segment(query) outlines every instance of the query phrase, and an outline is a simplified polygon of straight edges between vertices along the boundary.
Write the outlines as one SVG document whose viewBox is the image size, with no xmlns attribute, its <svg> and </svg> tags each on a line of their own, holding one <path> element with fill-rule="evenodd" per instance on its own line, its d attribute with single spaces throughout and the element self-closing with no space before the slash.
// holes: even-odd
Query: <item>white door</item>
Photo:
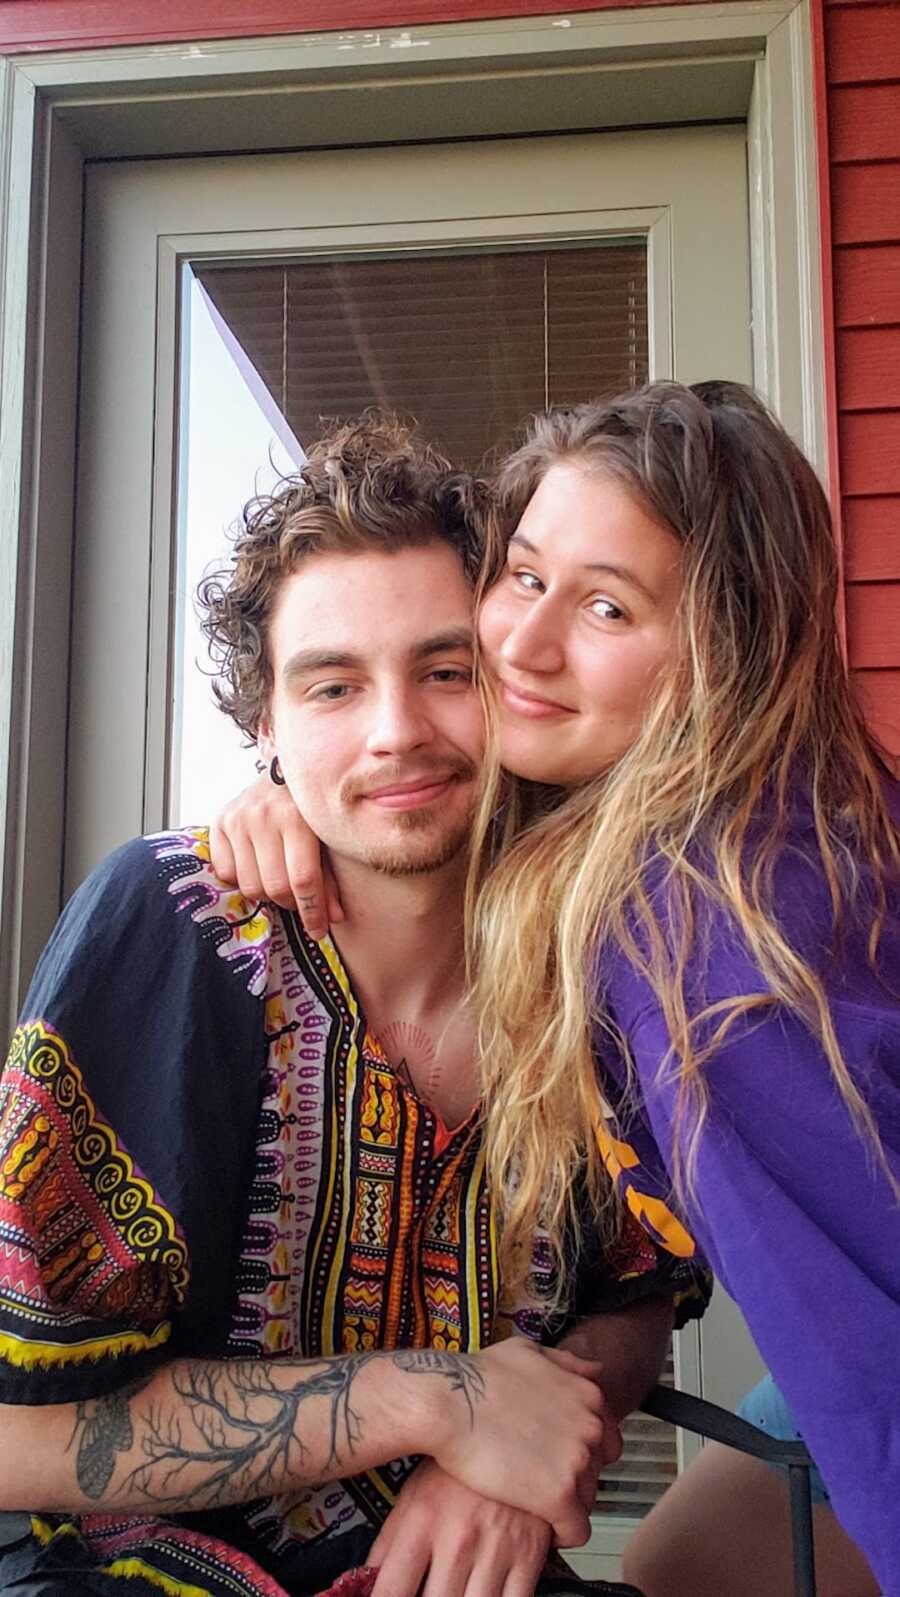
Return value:
<svg viewBox="0 0 900 1597">
<path fill-rule="evenodd" d="M 267 466 L 268 443 L 280 431 L 261 387 L 260 427 L 248 441 L 246 414 L 203 368 L 215 340 L 202 341 L 197 321 L 212 312 L 228 342 L 210 295 L 192 292 L 192 274 L 209 284 L 211 269 L 341 261 L 351 284 L 354 266 L 387 257 L 398 274 L 391 298 L 404 307 L 403 265 L 436 255 L 535 249 L 583 252 L 582 287 L 589 290 L 608 245 L 641 250 L 646 300 L 644 346 L 630 349 L 649 375 L 691 381 L 717 374 L 750 381 L 751 365 L 745 129 L 726 127 L 219 159 L 96 164 L 88 173 L 85 220 L 85 283 L 65 872 L 67 891 L 118 841 L 174 819 L 169 803 L 182 752 L 171 747 L 179 716 L 177 646 L 187 597 L 178 589 L 193 528 L 187 515 L 193 435 L 200 424 L 213 447 L 209 402 L 217 407 L 223 475 L 238 448 L 249 477 L 232 478 L 222 520 L 232 520 Z M 570 375 L 567 389 L 521 384 L 522 412 L 549 399 L 578 400 Z M 624 369 L 600 373 L 604 385 L 626 386 L 636 372 L 624 345 Z M 234 391 L 254 383 L 232 339 Z M 447 340 L 437 344 L 431 323 L 424 363 L 446 361 Z M 451 288 L 445 299 L 451 335 L 459 307 Z M 494 443 L 494 415 L 483 415 L 483 446 Z M 395 383 L 388 398 L 405 409 L 413 408 Z M 417 308 L 410 302 L 408 333 L 416 344 Z M 374 370 L 370 397 L 383 398 Z M 440 422 L 433 405 L 423 421 Z M 570 315 L 581 302 L 569 293 Z"/>
<path fill-rule="evenodd" d="M 254 491 L 297 460 L 319 414 L 377 401 L 411 412 L 470 459 L 527 410 L 653 377 L 751 379 L 746 131 L 740 126 L 192 160 L 97 164 L 88 174 L 85 219 L 85 281 L 65 866 L 67 893 L 106 852 L 130 835 L 181 821 L 200 822 L 242 782 L 251 760 L 213 704 L 196 660 L 200 650 L 189 592 L 205 564 L 226 551 L 225 529 Z M 598 1573 L 671 1465 L 658 1430 L 636 1437 L 617 1497 L 607 1493 L 589 1568 Z M 706 1393 L 730 1403 L 755 1374 L 744 1331 L 732 1324 L 717 1338 L 715 1312 L 703 1324 L 724 1374 Z M 676 1376 L 696 1388 L 703 1380 L 697 1338 L 689 1334 L 676 1351 Z"/>
</svg>

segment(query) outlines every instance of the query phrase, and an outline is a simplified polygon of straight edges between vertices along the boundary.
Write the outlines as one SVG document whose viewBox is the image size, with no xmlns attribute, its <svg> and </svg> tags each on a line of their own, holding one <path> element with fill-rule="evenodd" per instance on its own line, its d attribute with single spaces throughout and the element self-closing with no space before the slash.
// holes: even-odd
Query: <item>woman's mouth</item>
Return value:
<svg viewBox="0 0 900 1597">
<path fill-rule="evenodd" d="M 532 718 L 545 718 L 565 716 L 576 713 L 568 706 L 540 695 L 525 691 L 502 679 L 499 685 L 500 698 L 504 707 L 514 714 Z"/>
</svg>

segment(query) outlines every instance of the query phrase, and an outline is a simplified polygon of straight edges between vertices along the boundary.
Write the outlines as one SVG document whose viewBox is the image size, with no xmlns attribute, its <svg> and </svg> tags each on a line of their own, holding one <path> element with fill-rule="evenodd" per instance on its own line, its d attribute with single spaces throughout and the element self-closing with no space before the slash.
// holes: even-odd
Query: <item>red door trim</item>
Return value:
<svg viewBox="0 0 900 1597">
<path fill-rule="evenodd" d="M 388 29 L 506 18 L 574 13 L 556 0 L 433 0 L 323 0 L 262 0 L 254 6 L 243 0 L 95 0 L 0 0 L 0 53 L 57 50 L 283 34 Z M 658 4 L 663 0 L 579 0 L 574 14 Z"/>
</svg>

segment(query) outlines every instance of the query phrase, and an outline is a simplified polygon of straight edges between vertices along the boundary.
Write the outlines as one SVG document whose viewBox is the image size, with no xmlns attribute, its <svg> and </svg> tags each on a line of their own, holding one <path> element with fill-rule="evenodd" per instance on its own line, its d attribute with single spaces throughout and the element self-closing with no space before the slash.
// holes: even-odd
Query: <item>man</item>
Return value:
<svg viewBox="0 0 900 1597">
<path fill-rule="evenodd" d="M 583 1542 L 598 1467 L 618 1454 L 618 1420 L 655 1378 L 687 1266 L 662 1266 L 644 1241 L 626 1237 L 614 1263 L 594 1253 L 578 1284 L 578 1312 L 594 1316 L 573 1345 L 602 1357 L 602 1365 L 536 1345 L 551 1338 L 536 1301 L 502 1302 L 480 1140 L 473 1024 L 464 1002 L 462 915 L 465 849 L 482 741 L 481 710 L 471 682 L 471 574 L 478 559 L 461 484 L 441 459 L 392 423 L 339 429 L 316 448 L 302 474 L 247 510 L 231 571 L 205 585 L 206 627 L 223 670 L 218 695 L 328 844 L 345 912 L 338 937 L 315 942 L 276 907 L 250 903 L 213 876 L 205 832 L 189 829 L 129 843 L 101 867 L 72 899 L 40 963 L 4 1073 L 0 1168 L 0 1509 L 34 1511 L 28 1530 L 0 1561 L 0 1584 L 21 1593 L 127 1590 L 227 1594 L 313 1593 L 373 1554 L 384 1597 L 465 1593 L 529 1597 L 551 1545 Z M 549 1264 L 536 1244 L 532 1278 L 545 1285 Z"/>
</svg>

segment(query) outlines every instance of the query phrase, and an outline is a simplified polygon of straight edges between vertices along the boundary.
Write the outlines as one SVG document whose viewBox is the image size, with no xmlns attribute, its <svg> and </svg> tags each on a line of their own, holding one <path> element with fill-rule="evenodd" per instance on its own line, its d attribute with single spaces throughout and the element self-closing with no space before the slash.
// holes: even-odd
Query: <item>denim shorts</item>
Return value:
<svg viewBox="0 0 900 1597">
<path fill-rule="evenodd" d="M 741 1417 L 773 1437 L 783 1440 L 802 1440 L 787 1402 L 771 1376 L 767 1374 L 744 1398 L 737 1412 Z M 813 1465 L 810 1474 L 811 1495 L 813 1502 L 830 1506 L 830 1498 L 819 1470 Z M 785 1470 L 783 1465 L 773 1465 L 780 1471 Z"/>
</svg>

